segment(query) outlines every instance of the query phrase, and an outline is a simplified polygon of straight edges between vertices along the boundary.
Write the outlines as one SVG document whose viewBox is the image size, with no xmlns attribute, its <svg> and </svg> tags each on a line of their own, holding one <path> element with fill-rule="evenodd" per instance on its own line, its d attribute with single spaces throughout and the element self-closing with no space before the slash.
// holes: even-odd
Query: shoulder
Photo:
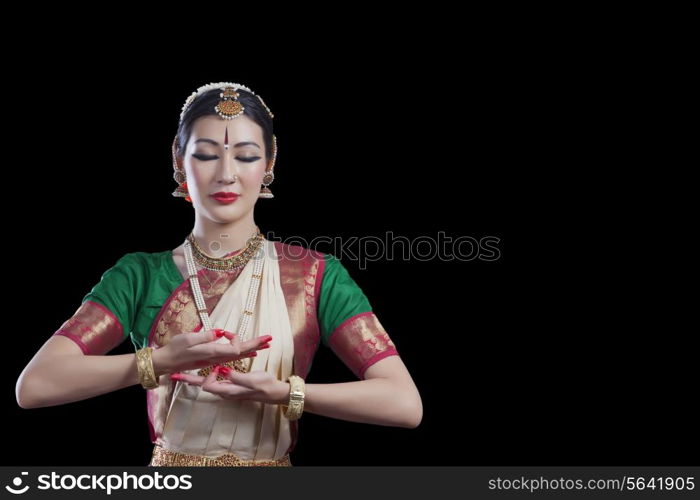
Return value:
<svg viewBox="0 0 700 500">
<path fill-rule="evenodd" d="M 168 251 L 157 252 L 134 251 L 136 252 L 130 252 L 125 254 L 117 260 L 116 265 L 125 268 L 129 268 L 135 270 L 144 270 L 154 265 L 154 263 L 162 259 Z"/>
<path fill-rule="evenodd" d="M 323 266 L 324 268 L 324 279 L 327 281 L 333 281 L 344 280 L 353 281 L 349 270 L 343 263 L 340 258 L 333 254 L 329 253 L 323 254 L 324 262 Z"/>
<path fill-rule="evenodd" d="M 126 275 L 133 279 L 149 279 L 152 275 L 157 274 L 164 268 L 166 259 L 173 259 L 173 250 L 165 250 L 156 252 L 136 251 L 123 254 L 107 272 L 118 272 Z"/>
</svg>

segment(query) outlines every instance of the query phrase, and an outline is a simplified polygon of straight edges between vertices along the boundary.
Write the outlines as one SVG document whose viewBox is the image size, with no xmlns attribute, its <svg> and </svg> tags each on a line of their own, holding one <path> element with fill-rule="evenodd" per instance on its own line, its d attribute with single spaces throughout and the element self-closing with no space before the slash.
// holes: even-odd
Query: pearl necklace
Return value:
<svg viewBox="0 0 700 500">
<path fill-rule="evenodd" d="M 265 249 L 262 243 L 263 237 L 253 264 L 253 270 L 248 289 L 246 304 L 238 324 L 237 333 L 241 342 L 247 339 L 247 331 L 257 302 L 258 292 L 262 277 Z M 203 326 L 203 331 L 207 331 L 213 328 L 199 283 L 197 271 L 192 251 L 192 245 L 188 239 L 184 243 L 184 251 L 190 285 L 194 296 L 195 304 Z M 227 366 L 237 371 L 248 372 L 252 364 L 252 358 L 246 358 L 222 363 L 223 366 Z M 210 366 L 199 371 L 198 374 L 206 377 L 214 366 Z"/>
</svg>

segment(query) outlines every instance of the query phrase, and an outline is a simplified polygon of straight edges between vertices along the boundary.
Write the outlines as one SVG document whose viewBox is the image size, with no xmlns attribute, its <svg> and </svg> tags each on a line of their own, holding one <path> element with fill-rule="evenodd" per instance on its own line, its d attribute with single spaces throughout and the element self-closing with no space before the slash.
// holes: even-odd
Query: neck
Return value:
<svg viewBox="0 0 700 500">
<path fill-rule="evenodd" d="M 236 221 L 228 223 L 219 223 L 203 217 L 196 217 L 195 224 L 192 233 L 196 241 L 206 254 L 212 257 L 219 258 L 223 257 L 230 253 L 243 250 L 248 240 L 256 232 L 256 226 L 251 211 L 248 215 Z"/>
</svg>

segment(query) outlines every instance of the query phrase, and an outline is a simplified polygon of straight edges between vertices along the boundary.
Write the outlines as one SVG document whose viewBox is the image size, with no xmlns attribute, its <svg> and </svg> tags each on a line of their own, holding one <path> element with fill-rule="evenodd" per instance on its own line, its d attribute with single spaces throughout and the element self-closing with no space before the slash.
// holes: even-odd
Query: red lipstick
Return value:
<svg viewBox="0 0 700 500">
<path fill-rule="evenodd" d="M 223 204 L 229 204 L 234 202 L 239 196 L 238 194 L 229 192 L 218 192 L 211 195 L 212 198 Z"/>
</svg>

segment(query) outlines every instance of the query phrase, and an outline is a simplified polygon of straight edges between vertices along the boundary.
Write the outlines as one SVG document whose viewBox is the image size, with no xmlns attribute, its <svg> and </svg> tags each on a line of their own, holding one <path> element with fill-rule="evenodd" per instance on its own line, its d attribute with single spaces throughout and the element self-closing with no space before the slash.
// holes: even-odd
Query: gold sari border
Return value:
<svg viewBox="0 0 700 500">
<path fill-rule="evenodd" d="M 217 467 L 258 466 L 292 466 L 289 455 L 289 453 L 278 459 L 260 460 L 244 459 L 232 453 L 228 453 L 215 457 L 211 457 L 168 450 L 159 445 L 155 445 L 151 462 L 148 466 L 180 466 Z"/>
</svg>

